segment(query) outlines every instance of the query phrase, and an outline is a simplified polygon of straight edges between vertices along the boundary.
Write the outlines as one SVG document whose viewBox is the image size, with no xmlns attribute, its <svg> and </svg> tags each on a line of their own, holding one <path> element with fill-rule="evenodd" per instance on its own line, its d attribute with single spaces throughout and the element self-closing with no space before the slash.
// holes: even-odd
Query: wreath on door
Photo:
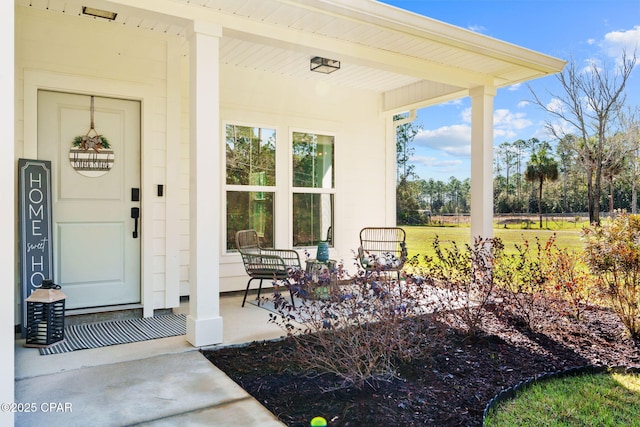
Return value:
<svg viewBox="0 0 640 427">
<path fill-rule="evenodd" d="M 94 96 L 91 96 L 90 117 L 90 130 L 84 135 L 76 136 L 73 140 L 71 149 L 69 155 L 71 166 L 79 173 L 88 177 L 96 177 L 104 175 L 112 168 L 114 160 L 114 154 L 107 138 L 97 132 L 95 128 L 94 119 Z"/>
<path fill-rule="evenodd" d="M 85 151 L 92 149 L 97 152 L 101 149 L 110 149 L 111 147 L 106 137 L 103 136 L 96 133 L 93 137 L 88 134 L 82 136 L 78 136 L 74 138 L 73 142 L 73 146 L 81 149 Z"/>
</svg>

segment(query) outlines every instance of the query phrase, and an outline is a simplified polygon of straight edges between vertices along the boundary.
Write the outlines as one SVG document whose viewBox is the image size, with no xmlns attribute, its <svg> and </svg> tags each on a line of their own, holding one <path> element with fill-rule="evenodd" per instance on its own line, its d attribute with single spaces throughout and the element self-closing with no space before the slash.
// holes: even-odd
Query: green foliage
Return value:
<svg viewBox="0 0 640 427">
<path fill-rule="evenodd" d="M 472 337 L 478 333 L 482 326 L 486 306 L 492 301 L 495 291 L 494 274 L 494 265 L 500 260 L 504 248 L 500 239 L 484 239 L 479 237 L 475 238 L 472 245 L 466 244 L 461 250 L 455 242 L 447 247 L 441 245 L 437 235 L 433 242 L 434 256 L 424 256 L 424 263 L 416 256 L 409 261 L 416 275 L 425 277 L 434 288 L 432 297 L 440 315 L 452 318 L 463 326 L 468 336 Z"/>
<path fill-rule="evenodd" d="M 599 227 L 584 228 L 585 250 L 585 259 L 590 269 L 597 278 L 597 289 L 610 303 L 633 338 L 640 339 L 640 216 L 621 213 L 610 222 Z"/>
<path fill-rule="evenodd" d="M 77 148 L 82 147 L 83 140 L 86 136 L 76 136 L 72 142 L 72 146 Z M 101 140 L 101 147 L 106 149 L 110 149 L 111 147 L 109 143 L 107 138 L 102 135 L 97 135 Z"/>
<path fill-rule="evenodd" d="M 414 175 L 414 166 L 409 163 L 410 159 L 414 152 L 414 148 L 410 145 L 415 137 L 422 129 L 422 125 L 417 125 L 412 121 L 396 126 L 396 164 L 398 175 L 398 181 L 403 179 L 405 180 Z M 405 119 L 405 117 L 401 115 L 394 116 L 394 121 L 399 121 Z"/>
<path fill-rule="evenodd" d="M 526 326 L 533 330 L 538 329 L 542 314 L 572 315 L 578 320 L 593 298 L 593 278 L 588 272 L 580 255 L 582 247 L 577 232 L 562 232 L 532 231 L 525 234 L 520 230 L 495 230 L 501 245 L 493 248 L 493 280 L 496 286 L 484 289 L 494 294 L 486 296 L 488 302 L 493 297 L 500 297 L 510 304 Z M 475 249 L 467 245 L 463 251 L 459 247 L 460 243 L 469 239 L 468 229 L 440 229 L 424 227 L 407 227 L 407 243 L 413 252 L 424 254 L 426 241 L 432 241 L 432 247 L 426 255 L 413 257 L 405 269 L 415 275 L 422 275 L 444 283 L 449 283 L 448 287 L 460 289 L 464 278 L 471 275 L 471 254 Z M 473 325 L 475 317 L 467 315 L 469 322 Z"/>
<path fill-rule="evenodd" d="M 558 164 L 549 152 L 549 148 L 548 144 L 544 143 L 537 151 L 533 152 L 527 166 L 525 173 L 525 180 L 538 183 L 538 210 L 540 217 L 540 228 L 542 228 L 542 215 L 543 211 L 542 207 L 543 185 L 544 181 L 553 181 L 557 180 L 559 175 Z"/>
<path fill-rule="evenodd" d="M 419 201 L 421 196 L 418 187 L 415 182 L 410 182 L 403 178 L 397 185 L 396 194 L 397 201 L 396 206 L 397 214 L 396 218 L 399 225 L 418 225 L 426 223 L 428 220 L 420 211 L 421 206 Z"/>
<path fill-rule="evenodd" d="M 543 243 L 539 235 L 534 237 L 536 243 L 532 244 L 523 236 L 521 243 L 514 243 L 515 252 L 506 252 L 496 267 L 495 275 L 501 289 L 508 291 L 503 294 L 506 302 L 510 303 L 523 322 L 532 330 L 538 329 L 543 316 L 547 317 L 551 314 L 564 315 L 571 315 L 579 320 L 592 300 L 593 295 L 592 278 L 587 272 L 579 252 L 563 247 L 558 247 L 555 232 Z"/>
<path fill-rule="evenodd" d="M 275 185 L 275 160 L 276 156 L 275 131 L 270 129 L 231 125 L 226 125 L 226 184 L 271 186 Z"/>
<path fill-rule="evenodd" d="M 543 246 L 537 237 L 533 247 L 525 238 L 522 244 L 515 244 L 516 253 L 504 256 L 496 266 L 495 272 L 497 280 L 503 289 L 509 291 L 504 294 L 506 301 L 513 305 L 515 311 L 530 330 L 537 329 L 541 313 L 545 312 L 548 306 L 547 291 L 550 251 L 556 236 L 552 235 Z"/>
<path fill-rule="evenodd" d="M 547 261 L 549 286 L 547 289 L 556 304 L 556 309 L 562 314 L 569 314 L 580 320 L 585 310 L 592 301 L 594 296 L 594 289 L 592 285 L 593 281 L 583 263 L 581 253 L 563 248 L 553 245 L 547 253 L 549 257 Z"/>
</svg>

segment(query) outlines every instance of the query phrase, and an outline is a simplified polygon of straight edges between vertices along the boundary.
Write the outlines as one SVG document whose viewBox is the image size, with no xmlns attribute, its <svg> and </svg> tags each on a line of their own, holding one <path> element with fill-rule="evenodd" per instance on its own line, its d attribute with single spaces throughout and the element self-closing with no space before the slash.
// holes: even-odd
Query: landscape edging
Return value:
<svg viewBox="0 0 640 427">
<path fill-rule="evenodd" d="M 558 371 L 542 374 L 538 376 L 524 380 L 511 387 L 502 390 L 488 402 L 483 413 L 482 426 L 484 427 L 487 416 L 490 410 L 500 403 L 514 398 L 518 392 L 538 382 L 567 377 L 588 374 L 615 373 L 640 373 L 640 367 L 614 366 L 604 366 L 584 365 L 586 366 L 573 367 Z"/>
</svg>

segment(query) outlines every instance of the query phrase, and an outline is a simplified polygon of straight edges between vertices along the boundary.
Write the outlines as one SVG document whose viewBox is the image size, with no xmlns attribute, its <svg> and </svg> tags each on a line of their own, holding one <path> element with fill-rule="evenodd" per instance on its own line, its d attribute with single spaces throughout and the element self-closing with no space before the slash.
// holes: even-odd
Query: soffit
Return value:
<svg viewBox="0 0 640 427">
<path fill-rule="evenodd" d="M 440 100 L 459 96 L 472 87 L 483 85 L 500 87 L 554 73 L 562 69 L 565 62 L 434 20 L 370 0 L 63 0 L 15 0 L 17 5 L 42 9 L 93 19 L 82 15 L 82 6 L 90 6 L 118 12 L 115 23 L 181 37 L 188 36 L 190 21 L 197 19 L 219 23 L 223 29 L 221 44 L 221 64 L 305 79 L 324 79 L 333 84 L 369 90 L 396 97 L 419 83 L 425 103 L 429 98 Z M 341 70 L 328 75 L 309 72 L 309 59 L 316 55 L 341 60 Z"/>
</svg>

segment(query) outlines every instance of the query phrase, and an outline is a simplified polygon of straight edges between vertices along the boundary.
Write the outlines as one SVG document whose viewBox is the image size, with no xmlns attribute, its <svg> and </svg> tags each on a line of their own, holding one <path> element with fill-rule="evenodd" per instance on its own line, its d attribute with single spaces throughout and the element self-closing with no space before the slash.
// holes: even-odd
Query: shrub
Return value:
<svg viewBox="0 0 640 427">
<path fill-rule="evenodd" d="M 581 256 L 576 252 L 558 248 L 554 245 L 549 253 L 550 257 L 548 262 L 549 284 L 550 295 L 554 297 L 558 311 L 564 314 L 569 314 L 578 320 L 582 319 L 584 311 L 588 306 L 591 301 L 593 296 L 592 277 L 581 263 Z"/>
<path fill-rule="evenodd" d="M 640 339 L 640 216 L 621 213 L 610 222 L 600 227 L 591 227 L 583 229 L 583 236 L 585 240 L 585 259 L 590 269 L 597 277 L 596 285 L 599 293 L 607 299 L 633 338 Z"/>
<path fill-rule="evenodd" d="M 549 307 L 547 296 L 548 279 L 550 267 L 550 254 L 556 238 L 553 234 L 543 246 L 537 237 L 533 247 L 525 238 L 522 244 L 515 244 L 516 253 L 503 256 L 495 271 L 496 279 L 502 288 L 509 292 L 504 293 L 505 301 L 513 307 L 514 311 L 529 329 L 536 330 L 539 326 L 542 313 L 547 312 Z"/>
<path fill-rule="evenodd" d="M 472 245 L 466 244 L 462 250 L 454 242 L 449 248 L 442 248 L 438 236 L 433 241 L 434 257 L 424 256 L 424 262 L 420 263 L 418 257 L 414 257 L 409 263 L 419 275 L 427 278 L 428 283 L 436 288 L 432 296 L 438 314 L 442 316 L 452 316 L 465 330 L 468 336 L 474 336 L 481 329 L 486 306 L 493 299 L 495 290 L 493 270 L 494 265 L 503 253 L 503 245 L 500 239 L 488 239 L 477 237 Z"/>
<path fill-rule="evenodd" d="M 413 280 L 401 283 L 384 272 L 359 272 L 354 276 L 348 276 L 340 265 L 337 270 L 323 277 L 312 277 L 304 271 L 292 272 L 293 291 L 304 298 L 294 306 L 276 292 L 275 303 L 277 314 L 270 314 L 270 321 L 281 327 L 295 341 L 294 363 L 315 374 L 330 373 L 337 375 L 341 380 L 339 387 L 353 386 L 360 389 L 367 385 L 374 387 L 378 381 L 387 380 L 395 376 L 399 363 L 423 356 L 428 349 L 429 338 L 431 329 L 425 318 L 418 316 L 429 311 L 425 288 Z M 330 286 L 327 298 L 314 298 L 317 286 Z"/>
</svg>

